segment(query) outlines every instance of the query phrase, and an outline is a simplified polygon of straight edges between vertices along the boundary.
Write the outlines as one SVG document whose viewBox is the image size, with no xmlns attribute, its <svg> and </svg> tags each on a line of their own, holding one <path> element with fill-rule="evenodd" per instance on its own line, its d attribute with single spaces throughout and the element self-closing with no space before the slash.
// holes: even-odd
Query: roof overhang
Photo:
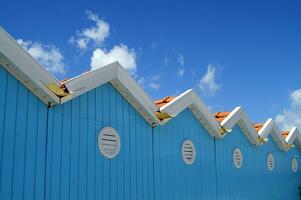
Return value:
<svg viewBox="0 0 301 200">
<path fill-rule="evenodd" d="M 160 108 L 160 112 L 162 113 L 166 113 L 170 116 L 173 117 L 177 116 L 180 112 L 187 108 L 189 108 L 191 111 L 202 125 L 206 128 L 212 137 L 218 137 L 218 138 L 222 137 L 221 132 L 221 127 L 210 112 L 206 105 L 203 102 L 197 95 L 193 89 L 190 89 L 180 95 L 174 99 L 170 102 Z M 170 118 L 162 121 L 162 125 L 163 124 L 170 120 Z"/>
<path fill-rule="evenodd" d="M 66 87 L 70 94 L 65 97 L 61 98 L 61 103 L 68 101 L 106 83 L 111 83 L 130 104 L 136 109 L 151 126 L 155 126 L 161 123 L 155 114 L 158 109 L 151 99 L 144 91 L 128 73 L 124 69 L 117 61 L 113 63 L 108 65 L 89 72 L 83 74 L 68 80 L 64 82 L 65 87 Z"/>
<path fill-rule="evenodd" d="M 21 47 L 19 45 L 4 29 L 0 27 L 0 64 L 18 80 L 24 84 L 27 88 L 48 105 L 54 105 L 59 103 L 59 98 L 52 92 L 47 88 L 47 85 L 52 84 L 60 85 L 57 79 L 53 76 L 43 67 L 38 63 Z"/>
<path fill-rule="evenodd" d="M 236 124 L 241 128 L 243 132 L 252 144 L 259 145 L 260 145 L 260 142 L 258 140 L 259 136 L 255 129 L 253 127 L 248 117 L 244 111 L 241 107 L 237 107 L 221 122 L 221 126 L 229 133 Z"/>
</svg>

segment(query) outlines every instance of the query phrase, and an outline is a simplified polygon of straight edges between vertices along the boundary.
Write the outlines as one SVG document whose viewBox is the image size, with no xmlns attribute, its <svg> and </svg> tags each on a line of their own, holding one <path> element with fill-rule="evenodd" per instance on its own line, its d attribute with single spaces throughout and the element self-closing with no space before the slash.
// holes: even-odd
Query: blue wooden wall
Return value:
<svg viewBox="0 0 301 200">
<path fill-rule="evenodd" d="M 152 128 L 145 121 L 135 110 L 109 83 L 99 87 L 64 104 L 49 108 L 4 69 L 0 66 L 0 199 L 6 200 L 15 199 L 45 199 L 49 200 L 64 199 L 104 199 L 108 200 L 121 199 L 140 200 L 221 199 L 299 199 L 298 187 L 301 186 L 300 152 L 296 147 L 287 152 L 280 151 L 272 140 L 260 147 L 252 146 L 238 126 L 234 127 L 232 132 L 221 140 L 213 140 L 204 128 L 196 119 L 190 111 L 186 109 L 163 126 Z M 115 128 L 119 134 L 121 141 L 121 148 L 120 153 L 115 159 L 107 159 L 100 154 L 97 143 L 97 137 L 100 130 L 107 126 Z M 186 139 L 192 140 L 196 149 L 196 159 L 194 165 L 186 165 L 182 159 L 181 152 L 181 144 Z M 245 160 L 241 169 L 236 169 L 233 164 L 232 154 L 234 147 L 240 147 Z M 274 171 L 268 171 L 266 164 L 266 157 L 268 153 L 272 153 L 275 160 L 275 167 Z M 291 161 L 292 157 L 297 157 L 299 162 L 299 169 L 297 173 L 291 171 Z"/>
<path fill-rule="evenodd" d="M 47 115 L 47 106 L 42 102 L 12 76 L 0 65 L 0 200 L 21 199 L 44 199 L 45 167 L 46 137 Z"/>
<path fill-rule="evenodd" d="M 177 116 L 164 125 L 154 128 L 154 152 L 155 184 L 155 200 L 175 200 L 198 199 L 216 199 L 216 180 L 214 148 L 214 141 L 208 133 L 187 108 Z M 193 142 L 196 149 L 196 157 L 195 162 L 191 165 L 185 164 L 182 158 L 181 149 L 182 144 L 185 139 L 189 139 Z"/>
<path fill-rule="evenodd" d="M 217 171 L 218 199 L 224 200 L 233 199 L 288 199 L 292 200 L 296 199 L 300 199 L 298 188 L 301 184 L 301 179 L 300 168 L 296 174 L 291 170 L 291 159 L 295 156 L 300 158 L 300 151 L 296 147 L 287 152 L 280 151 L 271 137 L 265 145 L 259 147 L 252 145 L 239 127 L 235 126 L 232 131 L 221 140 L 216 140 Z M 239 147 L 243 155 L 243 166 L 239 169 L 235 168 L 233 162 L 232 153 L 235 147 Z M 273 171 L 269 171 L 267 167 L 266 161 L 268 153 L 272 153 L 275 161 L 275 167 Z M 300 167 L 300 159 L 299 160 L 299 169 Z"/>
<path fill-rule="evenodd" d="M 120 199 L 143 200 L 154 199 L 153 192 L 153 163 L 152 128 L 128 102 L 108 83 L 89 92 L 62 105 L 57 106 L 50 110 L 49 117 L 49 132 L 47 161 L 47 181 L 46 196 L 48 200 L 69 199 L 104 199 L 109 200 Z M 100 154 L 97 144 L 97 137 L 100 130 L 105 126 L 110 126 L 116 129 L 119 134 L 121 141 L 121 148 L 120 153 L 115 159 L 108 159 Z"/>
</svg>

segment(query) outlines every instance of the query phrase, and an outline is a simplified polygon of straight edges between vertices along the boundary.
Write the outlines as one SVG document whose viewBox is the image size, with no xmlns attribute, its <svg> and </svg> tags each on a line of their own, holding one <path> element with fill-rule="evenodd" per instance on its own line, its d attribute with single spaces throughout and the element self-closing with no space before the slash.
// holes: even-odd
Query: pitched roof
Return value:
<svg viewBox="0 0 301 200">
<path fill-rule="evenodd" d="M 232 128 L 238 124 L 246 135 L 252 144 L 261 145 L 262 143 L 260 139 L 265 138 L 272 134 L 274 140 L 281 150 L 288 150 L 290 146 L 294 143 L 301 149 L 301 132 L 295 127 L 288 131 L 281 132 L 272 119 L 268 119 L 264 124 L 252 124 L 247 115 L 241 107 L 236 107 L 232 112 L 218 112 L 213 115 L 206 106 L 193 89 L 188 90 L 176 97 L 168 96 L 153 102 L 149 97 L 129 74 L 124 69 L 117 61 L 108 65 L 92 71 L 86 72 L 76 77 L 59 81 L 49 72 L 28 54 L 5 30 L 0 27 L 0 64 L 45 103 L 50 106 L 66 102 L 103 84 L 108 83 L 112 84 L 120 93 L 144 118 L 151 126 L 162 125 L 185 109 L 189 109 L 203 126 L 207 129 L 211 136 L 219 138 L 223 138 L 226 132 L 231 132 Z"/>
</svg>

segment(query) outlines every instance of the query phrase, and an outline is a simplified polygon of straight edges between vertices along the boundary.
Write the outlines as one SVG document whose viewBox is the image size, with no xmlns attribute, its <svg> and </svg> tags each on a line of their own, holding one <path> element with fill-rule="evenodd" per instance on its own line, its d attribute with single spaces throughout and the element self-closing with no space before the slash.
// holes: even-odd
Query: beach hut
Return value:
<svg viewBox="0 0 301 200">
<path fill-rule="evenodd" d="M 213 114 L 193 90 L 189 90 L 176 97 L 167 96 L 154 102 L 117 61 L 93 71 L 84 73 L 76 77 L 59 81 L 24 50 L 4 29 L 0 28 L 0 199 L 49 199 L 97 199 L 154 200 L 183 199 L 300 199 L 299 188 L 301 184 L 300 155 L 301 143 L 301 135 L 297 127 L 282 133 L 270 118 L 264 123 L 252 124 L 240 106 L 229 112 L 220 112 Z"/>
</svg>

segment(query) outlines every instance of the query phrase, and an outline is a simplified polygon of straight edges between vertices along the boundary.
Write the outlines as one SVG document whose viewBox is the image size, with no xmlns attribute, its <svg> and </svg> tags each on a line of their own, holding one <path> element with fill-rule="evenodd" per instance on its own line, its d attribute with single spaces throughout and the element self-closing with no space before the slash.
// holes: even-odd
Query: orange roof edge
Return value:
<svg viewBox="0 0 301 200">
<path fill-rule="evenodd" d="M 263 126 L 265 124 L 261 123 L 254 123 L 253 126 L 256 131 L 259 132 L 259 131 Z"/>
<path fill-rule="evenodd" d="M 170 102 L 174 99 L 176 98 L 171 96 L 167 96 L 161 99 L 156 100 L 155 103 L 159 108 L 165 105 Z"/>
<path fill-rule="evenodd" d="M 229 112 L 216 112 L 214 115 L 216 120 L 219 122 L 221 122 L 231 113 Z"/>
</svg>

